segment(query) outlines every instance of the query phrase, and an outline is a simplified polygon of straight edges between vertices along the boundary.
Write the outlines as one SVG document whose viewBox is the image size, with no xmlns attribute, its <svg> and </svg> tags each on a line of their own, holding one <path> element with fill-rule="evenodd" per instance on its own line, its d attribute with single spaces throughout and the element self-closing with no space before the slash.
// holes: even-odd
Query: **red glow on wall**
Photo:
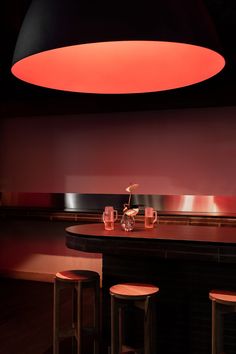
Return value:
<svg viewBox="0 0 236 354">
<path fill-rule="evenodd" d="M 49 88 L 75 92 L 111 94 L 153 92 L 172 89 L 186 86 L 203 81 L 213 76 L 222 70 L 225 64 L 224 58 L 216 52 L 206 48 L 182 43 L 147 41 L 119 41 L 115 42 L 105 42 L 70 46 L 47 51 L 27 57 L 14 64 L 11 72 L 20 79 L 29 83 Z"/>
</svg>

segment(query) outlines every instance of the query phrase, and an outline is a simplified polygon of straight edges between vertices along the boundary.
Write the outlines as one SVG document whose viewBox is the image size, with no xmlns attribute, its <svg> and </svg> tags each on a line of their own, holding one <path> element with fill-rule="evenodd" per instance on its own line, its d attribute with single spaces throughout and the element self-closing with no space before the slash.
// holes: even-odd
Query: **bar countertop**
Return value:
<svg viewBox="0 0 236 354">
<path fill-rule="evenodd" d="M 102 223 L 89 224 L 69 226 L 66 230 L 66 243 L 67 247 L 87 252 L 93 252 L 106 254 L 135 255 L 140 255 L 153 256 L 163 258 L 175 258 L 177 257 L 193 259 L 210 260 L 219 262 L 226 261 L 231 261 L 236 262 L 236 227 L 230 227 L 204 226 L 180 225 L 156 225 L 152 230 L 145 230 L 143 224 L 137 225 L 133 231 L 129 232 L 123 231 L 118 223 L 113 231 L 105 231 Z"/>
<path fill-rule="evenodd" d="M 160 225 L 156 226 L 152 229 L 146 229 L 141 225 L 136 226 L 134 230 L 129 232 L 123 231 L 119 224 L 115 225 L 115 229 L 111 231 L 106 231 L 102 223 L 92 223 L 90 224 L 76 225 L 68 227 L 65 231 L 72 235 L 103 238 L 122 238 L 162 240 L 186 241 L 199 242 L 224 243 L 236 243 L 236 228 L 234 227 L 201 226 L 183 225 Z"/>
</svg>

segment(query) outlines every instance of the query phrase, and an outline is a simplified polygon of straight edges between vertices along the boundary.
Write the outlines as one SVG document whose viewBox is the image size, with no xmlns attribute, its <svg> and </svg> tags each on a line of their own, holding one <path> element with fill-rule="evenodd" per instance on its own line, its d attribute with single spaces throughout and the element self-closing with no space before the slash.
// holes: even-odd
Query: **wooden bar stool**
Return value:
<svg viewBox="0 0 236 354">
<path fill-rule="evenodd" d="M 236 312 L 236 292 L 227 291 L 221 290 L 211 290 L 209 293 L 209 297 L 212 302 L 212 354 L 224 354 L 223 328 L 223 316 L 225 313 Z"/>
<path fill-rule="evenodd" d="M 53 354 L 59 354 L 59 350 L 60 340 L 63 338 L 71 337 L 76 339 L 77 345 L 77 354 L 82 354 L 82 334 L 86 333 L 93 338 L 93 350 L 94 354 L 98 354 L 100 349 L 100 277 L 97 272 L 82 270 L 69 270 L 57 273 L 54 280 L 54 316 L 53 323 L 54 321 L 53 330 Z M 92 328 L 83 328 L 82 318 L 83 300 L 83 292 L 85 288 L 91 288 L 93 300 L 93 323 Z M 68 327 L 70 328 L 62 328 L 61 295 L 62 289 L 71 289 L 72 298 L 72 320 Z"/>
<path fill-rule="evenodd" d="M 159 288 L 153 285 L 147 284 L 127 283 L 114 285 L 110 288 L 111 302 L 111 354 L 120 354 L 122 353 L 124 321 L 124 314 L 126 307 L 128 309 L 131 301 L 135 306 L 144 309 L 144 354 L 156 354 L 155 326 L 156 304 L 156 296 L 159 291 Z"/>
</svg>

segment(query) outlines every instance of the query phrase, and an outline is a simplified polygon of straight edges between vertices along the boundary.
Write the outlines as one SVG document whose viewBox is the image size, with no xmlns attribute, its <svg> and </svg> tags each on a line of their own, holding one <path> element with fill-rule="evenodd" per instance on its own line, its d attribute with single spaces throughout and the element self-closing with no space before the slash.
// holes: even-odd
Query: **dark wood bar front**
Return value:
<svg viewBox="0 0 236 354">
<path fill-rule="evenodd" d="M 108 290 L 111 285 L 120 282 L 148 282 L 156 284 L 160 289 L 158 305 L 157 335 L 158 353 L 173 354 L 209 354 L 211 350 L 211 302 L 208 294 L 211 289 L 221 289 L 236 290 L 236 227 L 230 227 L 175 225 L 158 225 L 152 230 L 144 230 L 143 224 L 137 225 L 134 231 L 130 232 L 122 231 L 118 223 L 114 231 L 105 231 L 103 224 L 74 225 L 66 229 L 66 243 L 67 247 L 86 252 L 103 253 L 103 289 L 104 311 L 103 315 L 104 343 L 109 344 L 109 301 Z M 236 347 L 236 318 L 231 314 L 226 316 L 224 329 L 226 353 L 233 353 Z M 135 327 L 138 319 L 134 319 Z"/>
</svg>

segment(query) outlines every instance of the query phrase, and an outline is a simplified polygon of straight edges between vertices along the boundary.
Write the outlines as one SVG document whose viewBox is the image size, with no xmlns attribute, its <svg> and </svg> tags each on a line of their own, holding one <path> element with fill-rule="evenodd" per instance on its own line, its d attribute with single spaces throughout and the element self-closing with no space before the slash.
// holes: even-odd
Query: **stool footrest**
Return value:
<svg viewBox="0 0 236 354">
<path fill-rule="evenodd" d="M 65 338 L 72 337 L 76 335 L 75 330 L 76 329 L 72 329 L 68 328 L 69 329 L 61 329 L 59 332 L 59 337 L 61 338 Z"/>
<path fill-rule="evenodd" d="M 141 353 L 141 351 L 137 349 L 129 347 L 130 346 L 126 346 L 124 345 L 121 350 L 121 354 L 137 354 Z"/>
<path fill-rule="evenodd" d="M 96 334 L 97 330 L 95 328 L 91 327 L 85 327 L 83 329 L 82 327 L 82 331 L 85 333 L 90 334 Z"/>
</svg>

